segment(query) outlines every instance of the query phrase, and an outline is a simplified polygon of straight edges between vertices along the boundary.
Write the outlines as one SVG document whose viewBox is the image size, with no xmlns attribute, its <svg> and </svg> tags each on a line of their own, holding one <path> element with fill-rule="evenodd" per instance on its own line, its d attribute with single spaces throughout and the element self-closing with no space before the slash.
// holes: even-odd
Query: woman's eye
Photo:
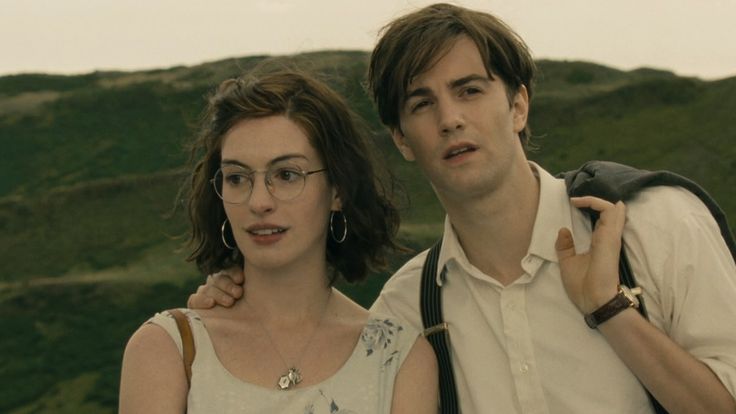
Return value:
<svg viewBox="0 0 736 414">
<path fill-rule="evenodd" d="M 292 169 L 280 169 L 272 176 L 277 180 L 285 182 L 292 182 L 297 180 L 301 176 L 300 172 Z"/>
<path fill-rule="evenodd" d="M 245 183 L 248 180 L 246 175 L 242 174 L 229 174 L 225 176 L 225 182 L 233 186 L 241 185 Z"/>
</svg>

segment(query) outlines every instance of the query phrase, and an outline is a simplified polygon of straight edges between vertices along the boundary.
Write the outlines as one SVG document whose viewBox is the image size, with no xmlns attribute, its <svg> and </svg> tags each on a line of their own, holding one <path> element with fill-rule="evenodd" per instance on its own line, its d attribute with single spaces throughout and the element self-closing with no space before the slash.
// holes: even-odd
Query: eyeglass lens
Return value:
<svg viewBox="0 0 736 414">
<path fill-rule="evenodd" d="M 225 165 L 215 175 L 213 182 L 217 193 L 226 203 L 239 204 L 247 201 L 253 189 L 256 174 L 264 172 L 250 170 L 237 166 Z M 297 197 L 304 189 L 306 178 L 306 173 L 296 166 L 288 165 L 277 165 L 265 171 L 264 180 L 266 187 L 271 195 L 280 200 L 287 201 Z"/>
</svg>

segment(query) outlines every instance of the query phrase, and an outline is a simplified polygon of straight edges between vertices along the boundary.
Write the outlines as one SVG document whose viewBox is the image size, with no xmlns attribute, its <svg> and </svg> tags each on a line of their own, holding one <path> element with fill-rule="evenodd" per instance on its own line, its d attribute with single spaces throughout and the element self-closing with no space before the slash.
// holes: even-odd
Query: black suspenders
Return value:
<svg viewBox="0 0 736 414">
<path fill-rule="evenodd" d="M 420 307 L 425 336 L 432 346 L 437 358 L 439 369 L 440 403 L 440 414 L 455 414 L 459 413 L 458 399 L 450 350 L 448 326 L 444 321 L 442 313 L 442 299 L 440 286 L 436 283 L 437 268 L 442 239 L 440 239 L 430 250 L 423 267 L 420 291 Z M 447 269 L 443 268 L 441 276 L 444 281 Z"/>
</svg>

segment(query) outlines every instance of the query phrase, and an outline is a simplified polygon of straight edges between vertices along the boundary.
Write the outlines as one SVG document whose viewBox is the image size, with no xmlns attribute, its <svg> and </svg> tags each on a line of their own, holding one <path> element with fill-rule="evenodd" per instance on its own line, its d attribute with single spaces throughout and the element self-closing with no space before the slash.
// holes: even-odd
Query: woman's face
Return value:
<svg viewBox="0 0 736 414">
<path fill-rule="evenodd" d="M 241 204 L 223 203 L 237 246 L 244 256 L 247 266 L 251 268 L 272 269 L 284 268 L 294 264 L 324 262 L 330 210 L 340 210 L 340 204 L 336 191 L 329 183 L 326 171 L 314 172 L 326 168 L 324 163 L 306 135 L 298 125 L 284 116 L 272 116 L 241 121 L 228 131 L 223 140 L 221 155 L 222 174 L 216 178 L 222 182 L 221 190 L 226 200 L 239 202 Z M 301 172 L 312 172 L 302 180 Z M 267 174 L 270 178 L 270 185 L 265 184 Z"/>
</svg>

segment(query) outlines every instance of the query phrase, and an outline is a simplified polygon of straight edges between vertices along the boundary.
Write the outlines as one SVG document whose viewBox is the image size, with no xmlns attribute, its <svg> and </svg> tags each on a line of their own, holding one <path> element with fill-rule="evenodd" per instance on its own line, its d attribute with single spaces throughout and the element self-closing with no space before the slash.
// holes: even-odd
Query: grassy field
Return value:
<svg viewBox="0 0 736 414">
<path fill-rule="evenodd" d="M 409 195 L 402 203 L 402 240 L 417 251 L 429 245 L 442 231 L 443 214 L 431 190 L 415 166 L 400 159 L 361 87 L 368 57 L 364 52 L 325 52 L 281 57 L 255 56 L 214 62 L 193 67 L 179 67 L 143 72 L 99 72 L 77 76 L 33 74 L 0 77 L 0 266 L 0 318 L 4 335 L 0 347 L 0 413 L 108 413 L 116 410 L 120 359 L 127 337 L 157 310 L 181 306 L 203 277 L 185 260 L 184 237 L 187 228 L 182 209 L 176 209 L 173 201 L 184 176 L 185 144 L 190 140 L 208 92 L 223 79 L 259 65 L 298 66 L 315 71 L 345 96 L 374 132 L 376 146 Z M 730 119 L 736 108 L 736 78 L 707 82 L 648 69 L 626 72 L 584 62 L 539 61 L 541 73 L 532 105 L 531 125 L 539 150 L 529 156 L 553 172 L 571 169 L 590 159 L 607 159 L 650 169 L 671 169 L 699 182 L 718 199 L 728 216 L 736 218 L 736 201 L 731 189 L 736 187 L 736 128 Z M 389 273 L 383 273 L 358 286 L 339 286 L 362 305 L 370 305 Z M 409 256 L 391 258 L 394 269 Z"/>
</svg>

